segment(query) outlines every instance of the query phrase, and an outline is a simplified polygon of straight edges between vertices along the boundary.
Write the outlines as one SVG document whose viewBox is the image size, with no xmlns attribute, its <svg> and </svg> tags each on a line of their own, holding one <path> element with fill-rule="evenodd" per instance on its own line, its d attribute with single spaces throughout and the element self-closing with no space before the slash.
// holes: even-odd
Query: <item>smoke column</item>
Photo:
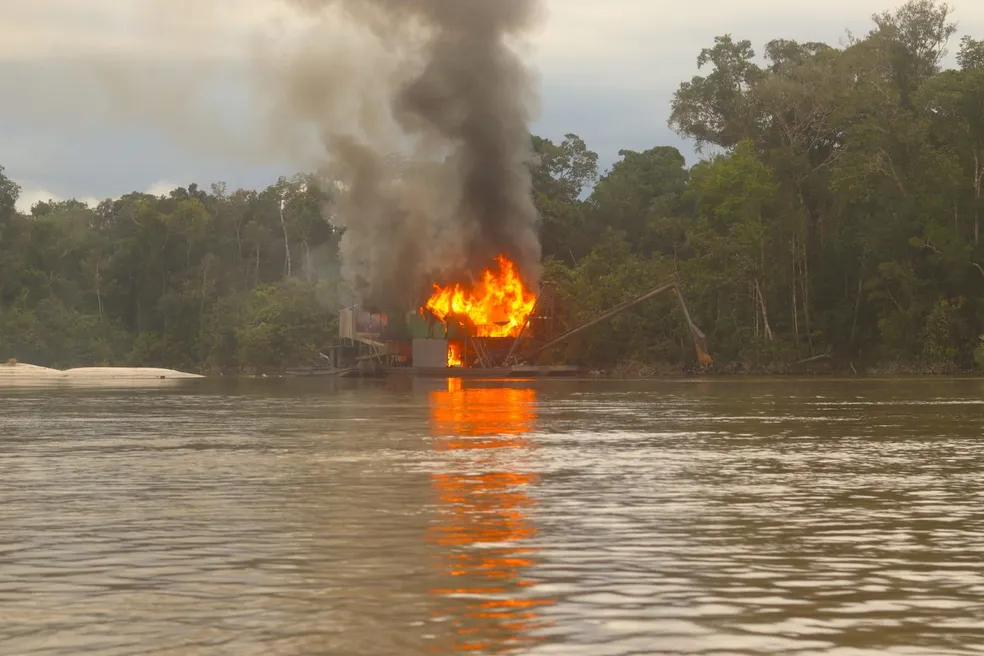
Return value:
<svg viewBox="0 0 984 656">
<path fill-rule="evenodd" d="M 393 310 L 412 308 L 432 293 L 431 285 L 473 280 L 502 253 L 515 262 L 528 285 L 538 279 L 540 253 L 529 166 L 533 157 L 529 126 L 537 109 L 536 79 L 518 52 L 545 18 L 542 0 L 174 0 L 145 0 L 138 17 L 150 31 L 168 30 L 179 38 L 182 57 L 201 62 L 191 75 L 166 76 L 124 59 L 100 60 L 89 67 L 107 93 L 107 110 L 114 119 L 150 123 L 190 147 L 258 163 L 288 162 L 299 170 L 318 172 L 334 199 L 327 211 L 332 222 L 344 228 L 341 249 L 343 273 L 362 302 Z M 249 34 L 245 133 L 239 135 L 225 115 L 207 107 L 208 99 L 229 85 L 243 59 L 224 50 L 228 44 L 210 37 L 258 12 L 265 18 L 262 28 Z M 216 48 L 224 54 L 218 61 L 209 58 Z"/>
<path fill-rule="evenodd" d="M 514 260 L 529 283 L 537 278 L 540 253 L 529 165 L 532 156 L 529 127 L 536 104 L 534 76 L 510 44 L 528 35 L 543 13 L 540 0 L 283 0 L 311 20 L 309 38 L 289 56 L 275 56 L 272 49 L 257 48 L 255 96 L 267 103 L 273 133 L 303 142 L 294 128 L 299 125 L 313 126 L 322 149 L 323 176 L 338 185 L 332 220 L 346 228 L 342 241 L 343 272 L 364 302 L 387 307 L 408 307 L 430 292 L 430 284 L 477 276 L 500 252 Z"/>
</svg>

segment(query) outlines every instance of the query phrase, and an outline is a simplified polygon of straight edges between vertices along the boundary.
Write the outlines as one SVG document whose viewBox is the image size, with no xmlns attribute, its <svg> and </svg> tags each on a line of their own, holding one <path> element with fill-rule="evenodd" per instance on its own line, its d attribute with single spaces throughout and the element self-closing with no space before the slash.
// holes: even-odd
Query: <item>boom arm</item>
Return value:
<svg viewBox="0 0 984 656">
<path fill-rule="evenodd" d="M 567 340 L 572 337 L 629 309 L 661 293 L 672 289 L 678 300 L 691 332 L 699 361 L 705 366 L 711 364 L 712 360 L 707 351 L 706 336 L 693 322 L 678 284 L 674 281 L 654 288 L 637 297 L 628 300 L 614 307 L 558 337 L 523 354 L 526 358 L 530 358 Z"/>
</svg>

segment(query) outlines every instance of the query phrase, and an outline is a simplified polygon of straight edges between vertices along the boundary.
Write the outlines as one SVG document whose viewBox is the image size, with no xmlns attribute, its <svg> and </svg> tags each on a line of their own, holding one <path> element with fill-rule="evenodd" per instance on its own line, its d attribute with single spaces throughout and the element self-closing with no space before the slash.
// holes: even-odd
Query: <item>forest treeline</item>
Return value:
<svg viewBox="0 0 984 656">
<path fill-rule="evenodd" d="M 758 54 L 749 42 L 722 35 L 698 55 L 699 74 L 680 85 L 672 100 L 670 127 L 695 142 L 705 158 L 689 168 L 679 150 L 662 145 L 642 152 L 624 151 L 610 170 L 599 175 L 597 155 L 573 133 L 558 143 L 535 136 L 534 194 L 540 212 L 545 277 L 557 284 L 560 321 L 572 325 L 675 275 L 681 282 L 694 320 L 706 334 L 717 372 L 780 372 L 803 360 L 823 356 L 844 369 L 953 373 L 984 367 L 984 247 L 981 243 L 984 170 L 984 41 L 958 35 L 948 6 L 931 0 L 916 0 L 874 17 L 871 31 L 840 46 L 775 39 Z M 162 198 L 136 192 L 91 208 L 74 201 L 36 204 L 27 216 L 14 210 L 18 189 L 0 170 L 0 357 L 51 366 L 115 363 L 164 366 L 196 371 L 271 371 L 308 362 L 337 335 L 336 310 L 350 300 L 339 273 L 338 232 L 325 218 L 332 197 L 310 177 L 283 178 L 263 191 L 179 188 Z M 586 333 L 565 348 L 565 359 L 601 369 L 632 363 L 684 371 L 697 363 L 688 331 L 673 298 L 655 299 Z M 946 65 L 954 41 L 955 67 Z"/>
</svg>

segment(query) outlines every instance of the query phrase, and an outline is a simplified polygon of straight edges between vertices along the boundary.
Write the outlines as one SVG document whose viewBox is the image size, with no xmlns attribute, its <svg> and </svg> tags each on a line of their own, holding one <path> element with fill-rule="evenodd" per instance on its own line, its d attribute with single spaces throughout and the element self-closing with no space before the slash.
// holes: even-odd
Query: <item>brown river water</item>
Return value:
<svg viewBox="0 0 984 656">
<path fill-rule="evenodd" d="M 984 381 L 739 380 L 678 382 L 405 380 L 378 382 L 315 380 L 206 380 L 125 388 L 0 388 L 0 654 L 348 655 L 487 654 L 602 656 L 653 654 L 984 655 Z"/>
</svg>

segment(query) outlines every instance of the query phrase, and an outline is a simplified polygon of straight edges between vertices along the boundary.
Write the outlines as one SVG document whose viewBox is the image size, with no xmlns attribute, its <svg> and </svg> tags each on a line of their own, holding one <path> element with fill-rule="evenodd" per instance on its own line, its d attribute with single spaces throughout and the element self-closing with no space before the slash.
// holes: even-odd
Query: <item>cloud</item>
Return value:
<svg viewBox="0 0 984 656">
<path fill-rule="evenodd" d="M 270 184 L 280 174 L 293 172 L 289 162 L 260 157 L 248 145 L 259 117 L 247 86 L 247 52 L 259 34 L 275 43 L 289 38 L 305 23 L 273 0 L 0 0 L 0 87 L 6 91 L 0 112 L 0 162 L 14 178 L 39 181 L 35 188 L 57 190 L 66 195 L 118 195 L 165 178 L 206 183 L 223 179 L 233 187 Z M 749 39 L 760 53 L 765 42 L 777 37 L 838 43 L 848 28 L 860 35 L 871 29 L 870 14 L 894 8 L 902 0 L 829 0 L 823 3 L 790 3 L 786 0 L 710 0 L 682 4 L 665 0 L 546 0 L 548 11 L 542 28 L 526 47 L 539 72 L 543 97 L 536 132 L 554 138 L 576 131 L 610 164 L 619 148 L 641 149 L 663 143 L 687 147 L 665 127 L 671 97 L 678 84 L 696 73 L 696 55 L 722 33 Z M 174 100 L 163 107 L 143 106 L 138 112 L 176 120 L 189 110 L 193 89 L 199 106 L 215 114 L 206 127 L 178 140 L 169 132 L 112 111 L 101 72 L 115 62 L 126 62 L 142 71 L 137 85 L 166 88 Z M 954 15 L 963 33 L 984 37 L 984 3 L 960 0 Z M 241 152 L 219 156 L 212 152 L 215 140 L 242 144 Z"/>
<path fill-rule="evenodd" d="M 181 59 L 226 58 L 240 56 L 249 37 L 258 30 L 287 32 L 301 24 L 296 15 L 274 0 L 245 1 L 239 0 L 168 0 L 127 0 L 3 0 L 0 17 L 0 59 L 23 61 L 50 58 L 100 56 Z"/>
<path fill-rule="evenodd" d="M 152 184 L 147 188 L 145 193 L 155 196 L 166 196 L 173 190 L 181 186 L 181 185 L 166 180 L 162 180 Z"/>
<path fill-rule="evenodd" d="M 22 189 L 15 208 L 22 213 L 29 213 L 32 207 L 39 202 L 59 202 L 67 199 L 60 196 L 42 187 L 37 187 L 26 185 L 21 185 Z M 92 207 L 98 205 L 99 200 L 94 197 L 84 197 L 76 199 Z"/>
<path fill-rule="evenodd" d="M 39 202 L 61 202 L 71 198 L 54 193 L 43 187 L 33 185 L 29 183 L 25 184 L 14 180 L 22 188 L 15 208 L 22 213 L 29 213 L 32 207 Z M 182 185 L 165 180 L 161 180 L 152 184 L 146 189 L 145 193 L 155 196 L 165 196 Z M 116 200 L 120 195 L 116 195 L 102 199 L 92 196 L 74 197 L 74 199 L 94 208 L 104 199 Z"/>
<path fill-rule="evenodd" d="M 256 33 L 288 38 L 307 21 L 278 0 L 168 0 L 3 0 L 0 18 L 0 58 L 24 61 L 41 58 L 107 55 L 172 59 L 237 57 Z M 538 63 L 552 69 L 570 62 L 619 62 L 632 67 L 634 56 L 657 52 L 693 52 L 705 44 L 692 41 L 695 35 L 715 35 L 728 32 L 762 41 L 779 36 L 833 40 L 849 27 L 862 32 L 870 26 L 870 16 L 902 3 L 882 0 L 833 0 L 811 4 L 791 3 L 786 0 L 713 0 L 684 4 L 663 0 L 546 0 L 547 18 L 531 46 Z M 954 16 L 967 31 L 980 33 L 984 25 L 984 4 L 966 0 L 957 6 Z"/>
</svg>

